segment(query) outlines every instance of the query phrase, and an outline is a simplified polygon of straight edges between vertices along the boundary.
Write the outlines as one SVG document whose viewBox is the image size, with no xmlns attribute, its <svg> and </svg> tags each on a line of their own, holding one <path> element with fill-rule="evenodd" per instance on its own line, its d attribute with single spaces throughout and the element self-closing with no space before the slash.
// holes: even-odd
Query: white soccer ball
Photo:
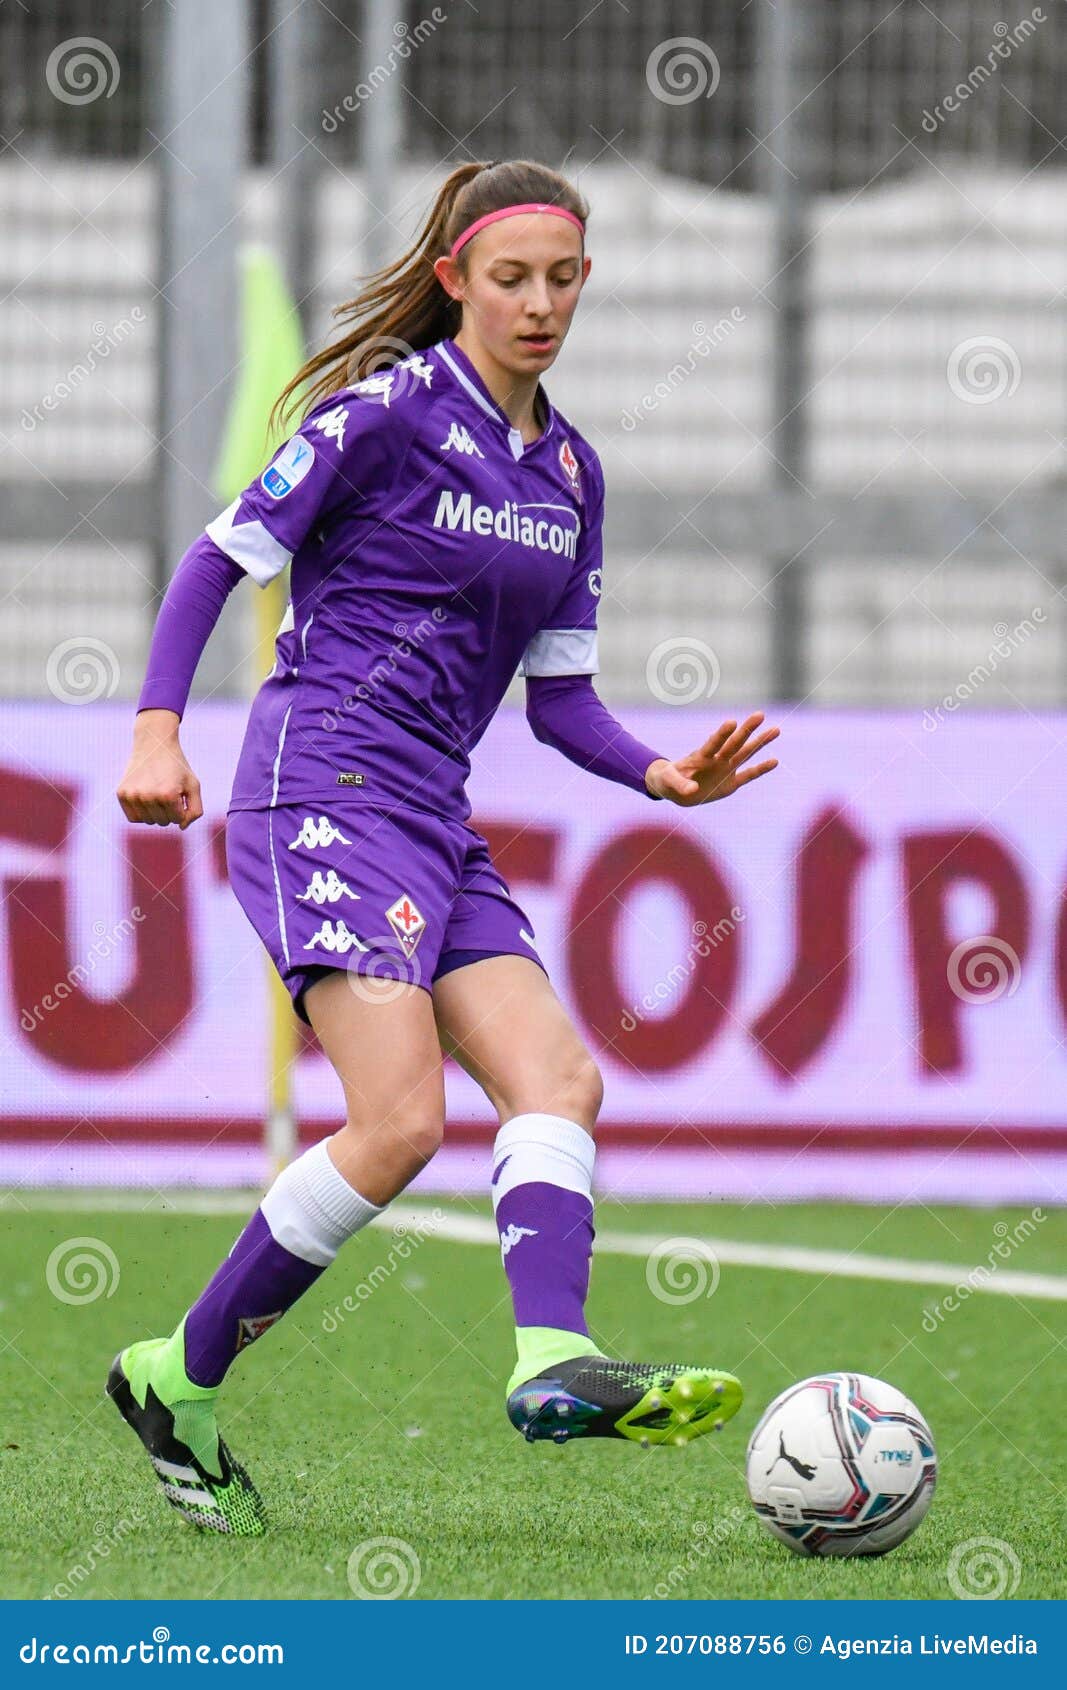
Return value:
<svg viewBox="0 0 1067 1690">
<path fill-rule="evenodd" d="M 826 1373 L 803 1380 L 784 1391 L 770 1404 L 751 1436 L 747 1452 L 747 1489 L 763 1526 L 799 1554 L 826 1556 L 880 1555 L 902 1543 L 923 1519 L 932 1498 L 937 1472 L 936 1452 L 930 1430 L 914 1404 L 893 1386 L 859 1373 Z"/>
</svg>

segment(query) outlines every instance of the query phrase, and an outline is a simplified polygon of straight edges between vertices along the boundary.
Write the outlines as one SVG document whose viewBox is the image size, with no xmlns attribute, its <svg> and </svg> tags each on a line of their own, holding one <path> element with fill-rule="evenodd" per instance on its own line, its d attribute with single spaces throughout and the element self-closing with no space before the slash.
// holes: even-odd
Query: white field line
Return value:
<svg viewBox="0 0 1067 1690">
<path fill-rule="evenodd" d="M 865 1253 L 748 1243 L 711 1237 L 691 1240 L 722 1264 L 834 1277 L 944 1286 L 967 1285 L 971 1292 L 1067 1301 L 1067 1276 L 1028 1273 L 1006 1268 L 988 1269 L 984 1278 L 974 1278 L 976 1266 L 871 1255 Z M 0 1211 L 68 1212 L 125 1212 L 247 1216 L 258 1201 L 260 1193 L 233 1191 L 175 1191 L 162 1197 L 133 1190 L 60 1190 L 0 1193 Z M 371 1225 L 387 1230 L 399 1227 L 420 1230 L 424 1239 L 497 1246 L 498 1237 L 494 1221 L 480 1215 L 467 1215 L 424 1204 L 394 1204 Z M 663 1249 L 663 1235 L 598 1230 L 596 1246 L 598 1252 L 643 1258 Z"/>
</svg>

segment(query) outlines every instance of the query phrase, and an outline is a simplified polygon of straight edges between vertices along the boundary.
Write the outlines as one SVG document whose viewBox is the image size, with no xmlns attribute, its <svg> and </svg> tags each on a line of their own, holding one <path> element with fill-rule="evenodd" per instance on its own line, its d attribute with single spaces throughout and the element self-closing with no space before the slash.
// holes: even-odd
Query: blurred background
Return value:
<svg viewBox="0 0 1067 1690">
<path fill-rule="evenodd" d="M 0 8 L 0 335 L 4 380 L 0 555 L 0 753 L 6 765 L 8 1131 L 12 1179 L 85 1178 L 90 1151 L 138 1136 L 190 1145 L 203 1106 L 216 1143 L 251 1146 L 274 1065 L 260 1047 L 226 1079 L 234 993 L 204 960 L 222 922 L 220 823 L 246 696 L 261 670 L 252 592 L 236 595 L 204 661 L 188 731 L 217 776 L 203 840 L 123 842 L 114 789 L 160 593 L 188 544 L 227 501 L 227 447 L 265 381 L 271 397 L 289 373 L 285 336 L 262 333 L 280 296 L 309 349 L 330 337 L 332 307 L 358 292 L 358 277 L 405 250 L 446 171 L 466 158 L 534 157 L 569 172 L 590 199 L 591 279 L 548 391 L 602 456 L 608 488 L 600 692 L 638 729 L 687 742 L 728 713 L 778 702 L 795 751 L 774 795 L 680 838 L 720 853 L 717 891 L 675 864 L 627 905 L 631 925 L 577 945 L 571 893 L 590 863 L 649 817 L 613 791 L 558 797 L 558 770 L 512 717 L 500 723 L 570 857 L 528 889 L 567 993 L 614 1075 L 621 1158 L 635 1131 L 688 1130 L 695 1154 L 712 1123 L 735 1130 L 738 1171 L 718 1173 L 738 1196 L 767 1190 L 764 1146 L 777 1144 L 773 1190 L 797 1195 L 797 1149 L 816 1127 L 827 1159 L 808 1195 L 871 1195 L 893 1177 L 886 1133 L 903 1133 L 941 1195 L 972 1195 L 980 1161 L 985 1194 L 1058 1193 L 1063 1169 L 1064 837 L 1058 761 L 1064 694 L 1064 431 L 1067 331 L 1064 119 L 1067 9 L 990 0 L 672 0 L 411 5 L 310 0 L 74 0 Z M 534 873 L 511 844 L 529 797 L 493 774 L 491 737 L 473 792 L 516 876 Z M 702 976 L 695 966 L 635 1017 L 633 1007 L 686 959 L 693 921 L 716 921 L 740 899 L 742 915 Z M 188 885 L 139 919 L 115 861 L 121 844 L 136 888 Z M 40 997 L 88 956 L 93 933 L 111 947 L 53 1012 Z M 607 1008 L 582 981 L 610 955 L 620 989 Z M 232 1036 L 250 1051 L 267 1019 L 249 1000 Z M 302 1116 L 330 1118 L 328 1083 L 310 1078 Z M 973 941 L 986 961 L 960 988 L 960 946 Z M 457 1114 L 486 1131 L 478 1098 L 458 1092 Z M 194 934 L 185 984 L 175 956 L 185 920 Z M 266 991 L 244 935 L 241 980 Z M 645 1047 L 619 1037 L 627 1013 Z"/>
<path fill-rule="evenodd" d="M 983 691 L 982 704 L 1056 705 L 1063 697 L 1063 447 L 1067 258 L 1061 135 L 1067 16 L 1059 3 L 1007 13 L 999 0 L 657 1 L 636 7 L 460 3 L 447 7 L 102 0 L 3 8 L 0 20 L 5 407 L 2 690 L 16 696 L 46 695 L 48 655 L 72 627 L 106 642 L 117 658 L 116 696 L 136 697 L 158 587 L 219 501 L 211 484 L 239 357 L 239 252 L 248 242 L 268 243 L 284 263 L 310 346 L 329 336 L 331 306 L 354 295 L 356 276 L 402 251 L 447 167 L 470 157 L 534 156 L 571 171 L 590 199 L 593 270 L 573 339 L 552 378 L 552 393 L 604 457 L 612 589 L 604 604 L 605 689 L 615 701 L 644 700 L 648 635 L 709 614 L 738 693 L 854 705 L 927 705 L 988 656 L 994 625 L 1045 605 L 1049 623 Z M 242 678 L 217 658 L 207 686 L 239 692 Z"/>
</svg>

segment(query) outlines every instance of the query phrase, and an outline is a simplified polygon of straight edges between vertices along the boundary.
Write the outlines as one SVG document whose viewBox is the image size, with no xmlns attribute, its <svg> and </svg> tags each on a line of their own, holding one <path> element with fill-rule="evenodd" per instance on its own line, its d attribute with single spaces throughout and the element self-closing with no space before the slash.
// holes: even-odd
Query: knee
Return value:
<svg viewBox="0 0 1067 1690">
<path fill-rule="evenodd" d="M 443 1107 L 431 1105 L 410 1107 L 385 1120 L 365 1120 L 351 1114 L 337 1137 L 336 1150 L 343 1158 L 349 1151 L 363 1155 L 369 1146 L 392 1161 L 401 1161 L 405 1167 L 414 1171 L 431 1160 L 442 1144 L 444 1129 Z"/>
<path fill-rule="evenodd" d="M 601 1073 L 594 1059 L 586 1050 L 578 1056 L 559 1068 L 557 1072 L 539 1075 L 536 1084 L 520 1086 L 515 1095 L 498 1100 L 501 1122 L 523 1113 L 545 1113 L 560 1116 L 577 1123 L 592 1134 L 603 1101 L 604 1089 Z"/>
<path fill-rule="evenodd" d="M 594 1058 L 587 1051 L 570 1082 L 572 1100 L 572 1117 L 593 1132 L 604 1098 L 604 1086 L 602 1074 Z"/>
<path fill-rule="evenodd" d="M 439 1111 L 427 1111 L 410 1117 L 406 1116 L 392 1124 L 389 1130 L 405 1145 L 413 1160 L 422 1165 L 429 1162 L 440 1147 L 444 1137 L 444 1122 L 443 1113 Z"/>
</svg>

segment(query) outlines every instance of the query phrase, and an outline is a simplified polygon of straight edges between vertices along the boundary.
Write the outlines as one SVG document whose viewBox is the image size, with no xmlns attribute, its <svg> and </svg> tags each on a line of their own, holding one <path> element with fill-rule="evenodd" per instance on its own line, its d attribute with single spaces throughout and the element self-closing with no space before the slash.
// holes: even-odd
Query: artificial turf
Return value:
<svg viewBox="0 0 1067 1690">
<path fill-rule="evenodd" d="M 489 1246 L 365 1232 L 287 1318 L 237 1362 L 225 1386 L 219 1424 L 236 1455 L 251 1469 L 271 1512 L 271 1531 L 260 1540 L 224 1540 L 187 1528 L 161 1499 L 142 1449 L 102 1392 L 111 1355 L 135 1338 L 168 1332 L 231 1245 L 239 1219 L 168 1212 L 25 1210 L 17 1197 L 6 1200 L 0 1236 L 1 1457 L 7 1546 L 0 1586 L 3 1597 L 353 1598 L 349 1577 L 398 1584 L 416 1598 L 949 1597 L 952 1553 L 980 1537 L 995 1539 L 1019 1598 L 1067 1594 L 1067 1442 L 1061 1437 L 1065 1303 L 976 1292 L 930 1326 L 940 1288 L 724 1265 L 713 1295 L 665 1305 L 650 1291 L 644 1259 L 603 1253 L 596 1259 L 589 1314 L 600 1348 L 635 1360 L 709 1361 L 741 1376 L 747 1402 L 726 1429 L 679 1451 L 614 1444 L 526 1445 L 504 1417 L 502 1388 L 512 1363 L 510 1308 L 498 1252 Z M 801 1560 L 761 1530 L 744 1489 L 744 1444 L 766 1402 L 794 1379 L 825 1369 L 861 1371 L 888 1379 L 914 1399 L 933 1428 L 941 1465 L 929 1516 L 905 1545 L 880 1560 Z M 1020 1212 L 845 1207 L 600 1206 L 601 1230 L 837 1248 L 974 1266 L 1020 1218 Z M 114 1256 L 92 1301 L 63 1301 L 47 1284 L 48 1259 L 72 1238 L 99 1240 Z M 1014 1271 L 1062 1274 L 1067 1256 L 1067 1216 L 1048 1213 L 1004 1265 Z M 440 1204 L 450 1212 L 488 1213 L 467 1204 Z"/>
</svg>

